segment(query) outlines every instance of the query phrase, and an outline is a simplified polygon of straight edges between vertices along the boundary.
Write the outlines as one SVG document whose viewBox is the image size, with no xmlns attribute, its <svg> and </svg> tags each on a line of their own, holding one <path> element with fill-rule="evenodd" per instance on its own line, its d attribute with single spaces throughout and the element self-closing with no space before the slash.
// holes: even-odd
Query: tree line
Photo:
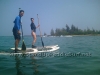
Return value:
<svg viewBox="0 0 100 75">
<path fill-rule="evenodd" d="M 68 35 L 90 35 L 88 34 L 93 35 L 100 34 L 100 30 L 96 30 L 92 28 L 93 29 L 86 28 L 88 29 L 81 30 L 83 29 L 80 29 L 72 24 L 70 28 L 67 24 L 66 24 L 65 28 L 59 29 L 61 28 L 56 28 L 54 31 L 52 28 L 50 34 L 53 36 Z"/>
</svg>

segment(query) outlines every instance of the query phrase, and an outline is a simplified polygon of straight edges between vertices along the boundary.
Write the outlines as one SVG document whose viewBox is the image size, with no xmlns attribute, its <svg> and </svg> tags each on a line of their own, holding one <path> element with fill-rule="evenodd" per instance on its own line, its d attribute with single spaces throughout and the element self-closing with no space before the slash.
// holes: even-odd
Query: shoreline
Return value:
<svg viewBox="0 0 100 75">
<path fill-rule="evenodd" d="M 89 35 L 69 35 L 72 36 L 100 36 L 100 34 L 95 35 L 91 34 Z M 66 36 L 67 36 L 67 35 L 66 34 Z"/>
<path fill-rule="evenodd" d="M 100 34 L 90 34 L 86 35 L 65 35 L 57 36 L 53 36 L 55 37 L 68 36 L 100 36 Z M 46 37 L 53 37 L 51 35 L 47 35 Z M 30 35 L 23 35 L 26 36 L 32 36 Z M 40 35 L 37 35 L 37 37 L 40 37 Z M 5 36 L 0 36 L 1 37 L 7 37 Z M 11 36 L 13 35 L 8 35 Z M 44 36 L 44 35 L 43 34 L 43 36 Z"/>
</svg>

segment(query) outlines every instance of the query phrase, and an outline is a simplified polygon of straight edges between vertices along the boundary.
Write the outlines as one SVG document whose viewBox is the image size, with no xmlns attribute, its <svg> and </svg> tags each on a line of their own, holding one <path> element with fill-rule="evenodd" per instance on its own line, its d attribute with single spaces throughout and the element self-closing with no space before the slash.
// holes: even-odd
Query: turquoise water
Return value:
<svg viewBox="0 0 100 75">
<path fill-rule="evenodd" d="M 80 55 L 74 55 L 64 56 L 66 55 L 52 56 L 52 55 L 48 57 L 34 57 L 30 56 L 26 57 L 13 56 L 7 55 L 0 55 L 0 75 L 100 75 L 100 36 L 78 36 L 76 37 L 44 37 L 43 40 L 45 45 L 53 45 L 58 44 L 60 48 L 60 49 L 52 53 L 53 54 L 59 54 L 63 53 L 68 54 L 76 54 L 80 53 Z M 0 38 L 0 52 L 2 53 L 4 51 L 8 52 L 12 51 L 9 49 L 12 47 L 14 47 L 14 40 L 12 36 L 7 36 L 9 37 L 3 36 L 1 37 Z M 31 46 L 32 37 L 31 37 L 28 36 L 24 38 L 26 46 L 28 47 L 32 47 Z M 38 36 L 37 41 L 36 45 L 38 46 L 41 46 L 41 41 L 39 37 Z M 21 45 L 21 41 L 19 45 L 20 47 Z M 85 54 L 85 56 L 83 55 L 81 54 Z"/>
</svg>

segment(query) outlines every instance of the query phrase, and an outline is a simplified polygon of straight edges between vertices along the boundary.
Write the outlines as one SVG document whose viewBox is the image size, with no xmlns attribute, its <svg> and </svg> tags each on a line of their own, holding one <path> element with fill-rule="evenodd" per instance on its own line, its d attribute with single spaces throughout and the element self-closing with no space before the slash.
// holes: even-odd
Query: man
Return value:
<svg viewBox="0 0 100 75">
<path fill-rule="evenodd" d="M 15 54 L 18 50 L 18 45 L 20 41 L 21 37 L 20 36 L 21 32 L 20 31 L 21 22 L 21 18 L 24 14 L 24 10 L 20 10 L 19 13 L 19 15 L 15 18 L 14 22 L 13 33 L 15 40 Z"/>
</svg>

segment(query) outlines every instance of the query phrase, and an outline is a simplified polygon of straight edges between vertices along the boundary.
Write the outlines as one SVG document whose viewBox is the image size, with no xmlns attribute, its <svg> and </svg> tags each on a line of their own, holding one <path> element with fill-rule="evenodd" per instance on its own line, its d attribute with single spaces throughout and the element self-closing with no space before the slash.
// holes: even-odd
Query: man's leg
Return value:
<svg viewBox="0 0 100 75">
<path fill-rule="evenodd" d="M 19 43 L 21 38 L 19 34 L 18 34 L 16 29 L 13 28 L 13 33 L 15 40 L 15 51 L 16 53 L 18 49 L 18 45 Z"/>
<path fill-rule="evenodd" d="M 32 34 L 33 38 L 32 47 L 37 47 L 35 46 L 34 45 L 36 41 L 36 35 L 34 31 Z"/>
<path fill-rule="evenodd" d="M 32 38 L 34 39 L 32 43 L 32 45 L 34 45 L 36 41 L 36 37 Z"/>
<path fill-rule="evenodd" d="M 20 40 L 16 39 L 15 42 L 15 49 L 18 49 L 18 45 Z"/>
<path fill-rule="evenodd" d="M 15 46 L 15 52 L 19 51 L 18 50 L 18 46 L 21 38 L 20 35 L 16 35 Z"/>
</svg>

